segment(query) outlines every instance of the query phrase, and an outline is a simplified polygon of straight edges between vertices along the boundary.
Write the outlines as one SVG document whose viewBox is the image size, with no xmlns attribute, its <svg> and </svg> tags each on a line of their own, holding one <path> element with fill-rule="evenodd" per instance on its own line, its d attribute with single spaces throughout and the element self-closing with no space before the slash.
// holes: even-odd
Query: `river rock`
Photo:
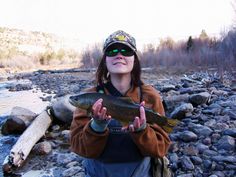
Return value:
<svg viewBox="0 0 236 177">
<path fill-rule="evenodd" d="M 62 174 L 62 177 L 73 177 L 71 176 L 76 177 L 85 177 L 85 173 L 83 168 L 79 166 L 75 166 L 77 167 L 70 167 L 70 168 L 65 170 Z"/>
<path fill-rule="evenodd" d="M 191 161 L 192 161 L 194 165 L 198 165 L 202 164 L 202 159 L 200 157 L 196 156 L 191 156 Z"/>
<path fill-rule="evenodd" d="M 171 113 L 170 117 L 174 119 L 179 119 L 179 120 L 183 119 L 186 115 L 187 114 L 189 114 L 193 112 L 193 107 L 191 103 L 184 103 L 182 104 L 178 107 Z"/>
<path fill-rule="evenodd" d="M 18 91 L 29 90 L 33 89 L 32 84 L 33 83 L 27 83 L 25 84 L 18 84 L 14 86 L 10 87 L 9 86 L 9 91 Z"/>
<path fill-rule="evenodd" d="M 52 151 L 52 147 L 50 143 L 46 141 L 38 143 L 33 147 L 32 152 L 33 152 L 38 155 L 44 155 L 48 154 Z"/>
<path fill-rule="evenodd" d="M 189 100 L 192 104 L 196 106 L 199 105 L 206 104 L 210 98 L 211 95 L 207 92 L 203 92 L 201 93 L 190 95 Z"/>
<path fill-rule="evenodd" d="M 57 119 L 63 122 L 70 124 L 73 118 L 73 113 L 75 109 L 75 107 L 70 104 L 68 100 L 70 95 L 68 95 L 64 97 L 61 97 L 57 99 L 52 103 L 52 107 L 53 113 L 56 119 Z"/>
<path fill-rule="evenodd" d="M 183 156 L 181 160 L 181 163 L 183 170 L 188 171 L 189 170 L 193 170 L 194 168 L 194 166 L 192 162 L 188 156 Z"/>
<path fill-rule="evenodd" d="M 181 132 L 179 135 L 179 139 L 184 140 L 182 141 L 187 142 L 196 141 L 198 137 L 197 136 L 196 134 L 190 131 L 183 131 L 185 132 Z"/>
<path fill-rule="evenodd" d="M 230 150 L 228 151 L 232 150 L 235 150 L 235 139 L 233 137 L 226 135 L 224 135 L 218 142 L 216 145 L 218 150 L 224 149 L 225 150 Z"/>
<path fill-rule="evenodd" d="M 232 137 L 236 138 L 236 128 L 230 128 L 232 129 L 227 129 L 223 131 L 223 135 L 228 135 Z"/>
<path fill-rule="evenodd" d="M 166 106 L 167 110 L 172 111 L 179 105 L 183 103 L 183 102 L 187 103 L 189 99 L 189 95 L 187 94 L 181 94 L 183 95 L 178 95 L 166 97 L 164 98 L 164 102 Z"/>
<path fill-rule="evenodd" d="M 175 86 L 171 84 L 164 84 L 160 89 L 161 92 L 167 92 L 171 90 L 176 90 Z"/>
<path fill-rule="evenodd" d="M 3 123 L 1 131 L 3 132 L 1 133 L 5 135 L 10 134 L 21 134 L 31 123 L 35 118 L 37 115 L 37 114 L 25 108 L 19 107 L 14 107 L 11 112 L 11 113 L 8 118 L 5 122 L 6 123 Z"/>
</svg>

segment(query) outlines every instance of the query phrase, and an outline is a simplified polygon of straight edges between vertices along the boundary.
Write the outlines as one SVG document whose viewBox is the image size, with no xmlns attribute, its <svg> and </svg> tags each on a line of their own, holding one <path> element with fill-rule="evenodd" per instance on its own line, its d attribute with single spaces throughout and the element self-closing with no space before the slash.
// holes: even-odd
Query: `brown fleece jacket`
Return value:
<svg viewBox="0 0 236 177">
<path fill-rule="evenodd" d="M 109 133 L 108 129 L 103 133 L 97 133 L 92 130 L 89 125 L 91 118 L 87 116 L 87 111 L 77 108 L 74 113 L 73 120 L 71 126 L 71 150 L 76 153 L 84 157 L 93 158 L 98 158 L 101 154 L 105 148 Z M 169 138 L 167 133 L 160 127 L 156 124 L 152 125 L 147 124 L 147 126 L 145 130 L 138 132 L 131 132 L 130 134 L 134 142 L 137 146 L 143 156 L 160 157 L 165 156 L 168 151 L 169 146 L 171 142 Z M 164 110 L 159 93 L 156 89 L 149 85 L 142 85 L 142 89 L 143 99 L 145 102 L 145 107 L 148 107 L 159 113 L 163 115 L 165 114 Z M 132 89 L 128 90 L 125 95 L 131 98 L 134 102 L 139 103 L 140 99 L 139 87 Z M 87 92 L 96 92 L 96 87 L 89 89 L 88 88 Z M 109 94 L 107 90 L 105 89 L 106 94 Z"/>
</svg>

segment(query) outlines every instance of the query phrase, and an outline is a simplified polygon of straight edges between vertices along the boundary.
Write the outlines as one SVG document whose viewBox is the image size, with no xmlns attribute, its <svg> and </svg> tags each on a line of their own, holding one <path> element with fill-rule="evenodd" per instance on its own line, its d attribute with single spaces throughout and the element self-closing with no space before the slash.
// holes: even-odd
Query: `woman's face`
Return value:
<svg viewBox="0 0 236 177">
<path fill-rule="evenodd" d="M 106 65 L 109 73 L 112 74 L 126 74 L 131 73 L 132 70 L 134 65 L 134 52 L 128 47 L 124 45 L 120 44 L 116 45 L 114 44 L 106 50 Z"/>
</svg>

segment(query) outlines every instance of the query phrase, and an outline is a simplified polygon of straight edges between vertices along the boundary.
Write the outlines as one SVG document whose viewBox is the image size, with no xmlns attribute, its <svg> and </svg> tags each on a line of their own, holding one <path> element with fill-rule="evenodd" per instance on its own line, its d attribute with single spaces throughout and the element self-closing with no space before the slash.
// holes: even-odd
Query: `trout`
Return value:
<svg viewBox="0 0 236 177">
<path fill-rule="evenodd" d="M 78 107 L 84 109 L 88 111 L 88 113 L 91 113 L 92 107 L 95 102 L 102 97 L 103 101 L 103 106 L 107 108 L 107 114 L 112 116 L 111 117 L 116 120 L 120 121 L 123 126 L 128 124 L 133 121 L 135 117 L 140 115 L 140 105 L 133 102 L 132 101 L 129 97 L 116 97 L 99 93 L 82 93 L 84 94 L 74 95 L 69 97 L 69 103 L 76 107 Z M 173 128 L 177 125 L 179 121 L 176 119 L 171 119 L 161 115 L 159 113 L 155 112 L 151 109 L 144 107 L 146 116 L 146 119 L 147 123 L 152 124 L 156 124 L 158 125 L 168 133 L 172 132 Z"/>
</svg>

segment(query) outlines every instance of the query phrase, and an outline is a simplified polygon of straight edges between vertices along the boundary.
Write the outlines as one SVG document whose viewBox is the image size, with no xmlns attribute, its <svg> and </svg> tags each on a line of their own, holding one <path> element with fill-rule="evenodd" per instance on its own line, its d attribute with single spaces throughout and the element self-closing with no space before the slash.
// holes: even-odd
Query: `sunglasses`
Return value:
<svg viewBox="0 0 236 177">
<path fill-rule="evenodd" d="M 111 57 L 115 56 L 119 53 L 120 53 L 124 56 L 128 56 L 126 57 L 130 56 L 133 56 L 134 55 L 134 51 L 132 49 L 128 48 L 123 48 L 119 49 L 117 48 L 113 48 L 111 49 L 107 49 L 105 53 L 105 55 Z"/>
</svg>

